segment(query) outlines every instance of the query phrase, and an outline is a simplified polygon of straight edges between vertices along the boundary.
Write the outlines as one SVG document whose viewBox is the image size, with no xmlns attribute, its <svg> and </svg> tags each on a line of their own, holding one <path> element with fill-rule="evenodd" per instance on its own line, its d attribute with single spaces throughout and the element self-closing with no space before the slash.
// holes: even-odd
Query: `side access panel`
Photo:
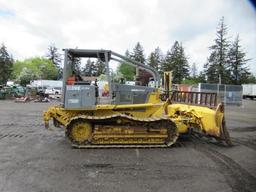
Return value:
<svg viewBox="0 0 256 192">
<path fill-rule="evenodd" d="M 64 108 L 67 109 L 80 109 L 78 110 L 85 109 L 95 109 L 96 107 L 95 86 L 89 85 L 67 85 L 66 88 L 65 98 L 64 105 L 65 105 Z"/>
<path fill-rule="evenodd" d="M 146 103 L 149 97 L 149 94 L 154 91 L 155 91 L 155 88 L 148 87 L 142 86 L 138 86 L 118 84 L 113 84 L 113 91 L 114 91 L 116 95 L 115 100 L 115 104 L 142 104 Z"/>
</svg>

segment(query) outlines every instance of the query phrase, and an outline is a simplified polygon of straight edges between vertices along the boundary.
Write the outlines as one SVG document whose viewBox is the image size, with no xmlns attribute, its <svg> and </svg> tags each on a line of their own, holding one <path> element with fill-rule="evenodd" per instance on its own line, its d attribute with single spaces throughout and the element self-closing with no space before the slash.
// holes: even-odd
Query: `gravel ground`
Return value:
<svg viewBox="0 0 256 192">
<path fill-rule="evenodd" d="M 48 131 L 44 128 L 42 120 L 42 111 L 54 103 L 15 103 L 11 101 L 0 101 L 0 192 L 45 192 L 59 191 L 63 192 L 90 191 L 135 191 L 169 192 L 174 191 L 230 191 L 239 192 L 256 191 L 256 101 L 244 100 L 242 107 L 226 107 L 226 116 L 228 128 L 234 144 L 234 147 L 224 147 L 208 140 L 192 138 L 179 140 L 177 144 L 170 148 L 136 149 L 73 149 L 64 137 L 63 130 Z"/>
</svg>

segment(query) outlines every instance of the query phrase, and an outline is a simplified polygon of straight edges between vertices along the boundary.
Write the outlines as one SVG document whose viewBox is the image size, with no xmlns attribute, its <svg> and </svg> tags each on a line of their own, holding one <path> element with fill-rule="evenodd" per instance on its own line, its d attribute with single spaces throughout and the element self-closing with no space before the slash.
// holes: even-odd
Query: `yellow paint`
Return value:
<svg viewBox="0 0 256 192">
<path fill-rule="evenodd" d="M 176 124 L 179 133 L 184 133 L 188 132 L 191 127 L 212 136 L 220 137 L 220 132 L 224 116 L 224 112 L 221 110 L 221 106 L 219 105 L 216 110 L 203 106 L 199 106 L 184 104 L 168 104 L 168 102 L 162 102 L 160 99 L 160 91 L 159 89 L 155 90 L 157 91 L 150 94 L 148 103 L 142 104 L 113 105 L 97 105 L 95 110 L 67 110 L 59 106 L 51 107 L 44 114 L 44 119 L 46 126 L 49 120 L 53 118 L 57 120 L 61 125 L 67 126 L 72 118 L 77 116 L 84 115 L 104 118 L 106 116 L 110 116 L 116 114 L 129 114 L 134 117 L 139 118 L 150 118 L 167 116 L 169 118 Z M 77 128 L 74 133 L 74 137 L 79 138 L 80 141 L 87 136 L 88 132 L 79 132 L 80 128 Z M 122 141 L 117 141 L 115 142 L 119 143 Z M 100 142 L 104 142 L 104 140 Z"/>
<path fill-rule="evenodd" d="M 172 118 L 178 118 L 182 119 L 190 118 L 189 122 L 194 123 L 196 124 L 201 131 L 205 132 L 210 135 L 219 137 L 220 135 L 220 129 L 224 114 L 219 110 L 210 109 L 210 108 L 202 106 L 196 106 L 184 104 L 173 104 L 168 106 L 168 115 Z M 179 132 L 184 132 L 184 126 L 179 127 L 178 125 L 178 129 L 183 130 Z M 189 126 L 187 126 L 188 130 Z"/>
<path fill-rule="evenodd" d="M 74 140 L 80 143 L 82 143 L 86 141 L 91 137 L 92 133 L 92 128 L 91 124 L 87 123 L 79 123 L 74 125 L 71 131 L 71 135 Z"/>
</svg>

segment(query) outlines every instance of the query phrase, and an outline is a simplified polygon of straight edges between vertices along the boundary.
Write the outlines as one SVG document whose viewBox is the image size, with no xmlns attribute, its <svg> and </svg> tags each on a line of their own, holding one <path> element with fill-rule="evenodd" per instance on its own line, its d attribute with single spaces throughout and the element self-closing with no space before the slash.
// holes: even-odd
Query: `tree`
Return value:
<svg viewBox="0 0 256 192">
<path fill-rule="evenodd" d="M 83 70 L 84 75 L 89 76 L 95 76 L 99 77 L 100 75 L 105 74 L 105 63 L 99 59 L 97 59 L 96 63 L 95 61 L 91 61 L 89 58 L 86 63 L 85 68 Z"/>
<path fill-rule="evenodd" d="M 100 76 L 101 74 L 105 74 L 105 70 L 106 72 L 105 68 L 106 69 L 105 67 L 105 63 L 99 59 L 98 59 L 95 64 L 96 70 L 96 76 Z"/>
<path fill-rule="evenodd" d="M 158 47 L 153 51 L 155 52 L 150 53 L 149 57 L 148 58 L 148 65 L 159 71 L 161 62 L 162 62 L 163 58 L 162 53 L 159 47 Z"/>
<path fill-rule="evenodd" d="M 16 78 L 16 80 L 21 82 L 24 85 L 28 83 L 32 80 L 41 79 L 50 80 L 55 78 L 57 74 L 57 69 L 55 65 L 48 59 L 41 57 L 36 57 L 32 58 L 26 59 L 22 61 L 16 61 L 13 66 L 14 70 L 13 73 Z"/>
<path fill-rule="evenodd" d="M 256 76 L 255 76 L 252 74 L 250 74 L 248 78 L 247 84 L 248 83 L 256 84 Z"/>
<path fill-rule="evenodd" d="M 227 54 L 229 46 L 229 43 L 226 36 L 227 34 L 227 27 L 224 23 L 224 17 L 222 17 L 219 24 L 217 28 L 217 36 L 215 40 L 215 44 L 213 45 L 209 48 L 211 52 L 209 57 L 207 60 L 207 62 L 204 67 L 207 78 L 208 83 L 217 83 L 219 82 L 219 78 L 221 79 L 221 83 L 228 83 L 229 81 L 229 75 L 227 59 L 228 60 Z"/>
<path fill-rule="evenodd" d="M 46 58 L 48 58 L 56 67 L 58 71 L 56 78 L 57 79 L 61 79 L 63 74 L 63 71 L 61 67 L 61 60 L 62 62 L 61 54 L 59 52 L 57 47 L 53 44 L 50 44 L 48 48 L 48 52 L 46 54 Z"/>
<path fill-rule="evenodd" d="M 129 81 L 130 81 L 134 80 L 135 72 L 135 67 L 129 65 L 129 63 L 128 65 L 126 61 L 125 61 L 119 65 L 117 71 L 123 75 L 123 79 L 124 78 Z M 125 55 L 126 57 L 131 58 L 131 56 L 128 50 L 125 53 Z"/>
<path fill-rule="evenodd" d="M 77 57 L 72 57 L 71 60 L 72 64 L 71 68 L 74 74 L 79 75 L 82 73 L 81 66 L 80 68 L 81 64 L 81 58 Z"/>
<path fill-rule="evenodd" d="M 30 83 L 31 80 L 38 79 L 37 75 L 35 74 L 33 70 L 26 67 L 24 67 L 20 73 L 18 77 L 18 82 L 19 80 L 20 85 L 25 86 Z"/>
<path fill-rule="evenodd" d="M 125 63 L 121 63 L 118 68 L 118 72 L 119 70 L 120 72 L 126 80 L 131 81 L 135 80 L 134 79 L 135 73 L 135 67 L 131 66 L 124 62 Z"/>
<path fill-rule="evenodd" d="M 84 69 L 83 72 L 85 76 L 98 76 L 97 71 L 97 69 L 94 61 L 92 61 L 89 59 L 88 59 Z"/>
<path fill-rule="evenodd" d="M 230 76 L 230 83 L 237 85 L 241 85 L 243 83 L 247 83 L 250 76 L 251 75 L 248 68 L 245 66 L 248 59 L 245 59 L 246 53 L 241 50 L 240 39 L 239 41 L 239 36 L 238 34 L 234 41 L 231 45 L 228 54 L 228 68 Z"/>
<path fill-rule="evenodd" d="M 133 53 L 131 53 L 131 58 L 134 60 L 143 64 L 145 64 L 145 59 L 146 61 L 144 54 L 144 50 L 140 43 L 138 42 L 135 46 L 133 50 Z"/>
<path fill-rule="evenodd" d="M 206 80 L 206 76 L 204 72 L 202 71 L 201 71 L 198 76 L 197 79 L 198 79 L 198 83 L 206 83 L 207 81 Z"/>
<path fill-rule="evenodd" d="M 61 62 L 62 60 L 61 55 L 58 51 L 58 48 L 54 46 L 56 45 L 52 44 L 50 46 L 49 44 L 47 55 L 46 53 L 46 58 L 47 58 L 58 68 L 62 67 L 61 66 Z"/>
<path fill-rule="evenodd" d="M 197 76 L 197 68 L 195 63 L 193 63 L 190 70 L 191 72 L 191 76 L 192 78 L 196 78 Z"/>
<path fill-rule="evenodd" d="M 10 56 L 5 45 L 3 43 L 0 49 L 0 85 L 2 84 L 6 84 L 6 83 L 11 77 L 13 69 L 13 61 L 14 63 L 12 56 Z"/>
<path fill-rule="evenodd" d="M 189 77 L 186 79 L 182 80 L 182 82 L 180 83 L 190 85 L 195 85 L 199 83 L 197 78 L 193 78 Z"/>
<path fill-rule="evenodd" d="M 140 85 L 147 85 L 149 81 L 149 78 L 152 77 L 152 74 L 145 70 L 138 67 L 136 67 L 136 74 L 135 79 L 137 84 L 138 83 Z M 146 64 L 146 58 L 145 60 L 144 50 L 141 44 L 138 42 L 135 46 L 133 50 L 133 53 L 131 54 L 131 58 L 134 60 L 143 64 Z"/>
<path fill-rule="evenodd" d="M 182 46 L 182 44 L 179 44 L 178 41 L 175 41 L 175 42 L 171 49 L 167 51 L 167 54 L 163 62 L 161 67 L 162 71 L 172 71 L 173 73 L 173 82 L 176 83 L 181 83 L 183 79 L 187 78 L 189 75 L 189 67 L 187 59 L 185 54 L 184 49 Z"/>
</svg>

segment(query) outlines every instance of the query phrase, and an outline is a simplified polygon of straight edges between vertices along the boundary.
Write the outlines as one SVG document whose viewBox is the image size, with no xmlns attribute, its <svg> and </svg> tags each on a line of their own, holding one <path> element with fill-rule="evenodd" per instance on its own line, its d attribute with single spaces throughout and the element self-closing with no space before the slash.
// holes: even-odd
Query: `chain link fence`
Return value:
<svg viewBox="0 0 256 192">
<path fill-rule="evenodd" d="M 198 87 L 198 91 L 201 92 L 212 92 L 217 93 L 218 97 L 218 102 L 222 102 L 226 105 L 234 105 L 241 106 L 242 104 L 243 92 L 242 94 L 243 89 L 242 86 L 238 85 L 233 85 L 215 84 L 203 83 L 199 83 Z"/>
</svg>

